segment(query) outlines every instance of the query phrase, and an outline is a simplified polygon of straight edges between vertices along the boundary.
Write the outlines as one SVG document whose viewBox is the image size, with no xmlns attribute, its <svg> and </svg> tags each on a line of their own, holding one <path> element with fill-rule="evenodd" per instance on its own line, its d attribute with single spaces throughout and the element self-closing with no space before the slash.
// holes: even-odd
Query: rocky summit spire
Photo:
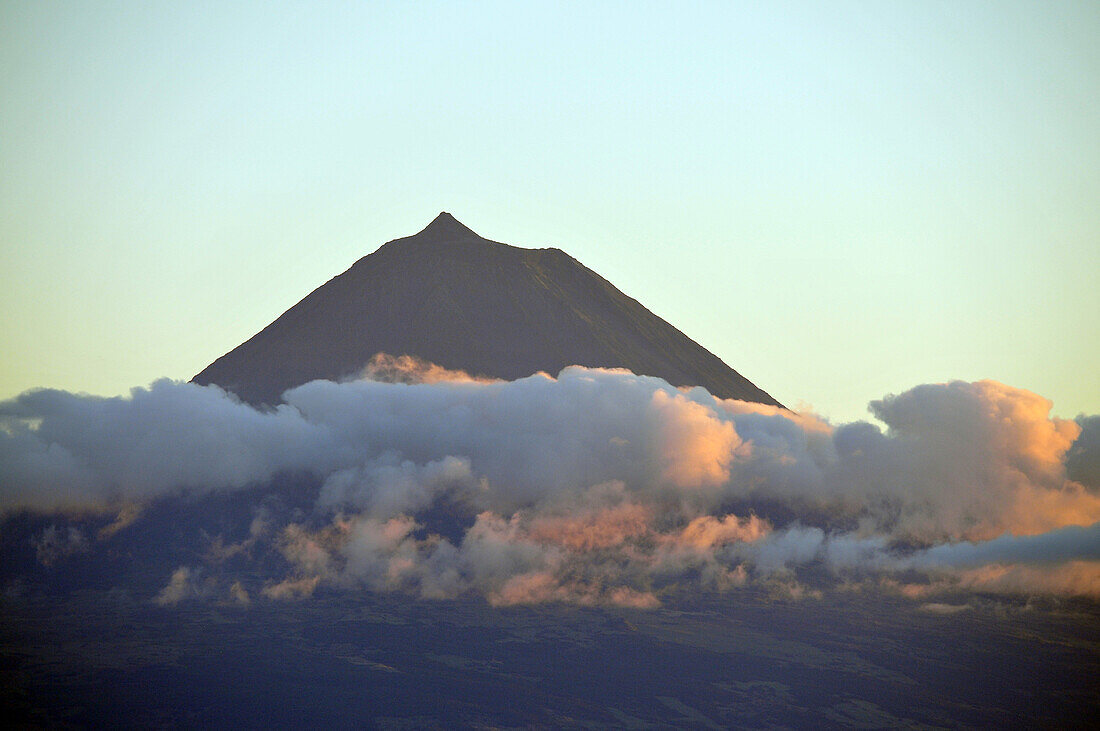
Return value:
<svg viewBox="0 0 1100 731">
<path fill-rule="evenodd" d="M 427 238 L 439 240 L 468 239 L 480 239 L 481 237 L 456 219 L 450 213 L 443 211 L 431 223 L 416 235 L 416 238 Z"/>
<path fill-rule="evenodd" d="M 569 365 L 625 368 L 642 375 L 657 376 L 676 386 L 702 386 L 718 397 L 774 404 L 778 402 L 702 347 L 559 249 L 525 249 L 485 240 L 444 211 L 418 234 L 389 242 L 307 296 L 255 336 L 211 364 L 193 379 L 200 384 L 216 383 L 251 403 L 276 405 L 285 390 L 315 379 L 341 379 L 358 375 L 376 354 L 411 355 L 456 371 L 511 380 L 542 371 L 555 375 Z"/>
</svg>

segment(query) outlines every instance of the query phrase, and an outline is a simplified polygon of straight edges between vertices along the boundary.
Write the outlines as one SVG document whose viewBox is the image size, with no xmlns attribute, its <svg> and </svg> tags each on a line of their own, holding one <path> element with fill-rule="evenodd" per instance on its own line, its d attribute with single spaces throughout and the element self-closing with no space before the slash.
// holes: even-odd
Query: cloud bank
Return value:
<svg viewBox="0 0 1100 731">
<path fill-rule="evenodd" d="M 408 359 L 374 361 L 362 380 L 343 383 L 317 381 L 289 390 L 275 410 L 258 411 L 215 387 L 159 381 L 124 398 L 100 398 L 42 389 L 0 404 L 0 511 L 75 514 L 112 511 L 121 517 L 96 539 L 105 542 L 140 516 L 140 506 L 164 497 L 257 490 L 281 474 L 308 475 L 318 483 L 311 514 L 251 528 L 247 546 L 218 544 L 223 555 L 264 549 L 281 557 L 288 570 L 252 592 L 271 600 L 306 597 L 321 587 L 408 592 L 431 599 L 474 592 L 497 604 L 555 601 L 651 607 L 685 586 L 724 592 L 757 582 L 794 595 L 813 595 L 816 586 L 873 582 L 922 596 L 942 589 L 1100 595 L 1100 491 L 1098 481 L 1100 417 L 1051 418 L 1049 400 L 996 382 L 928 384 L 870 403 L 871 412 L 886 428 L 863 422 L 835 426 L 814 415 L 713 397 L 701 388 L 686 390 L 624 371 L 569 367 L 555 378 L 542 374 L 510 382 L 480 380 Z M 157 600 L 165 605 L 210 594 L 210 578 L 196 591 L 199 567 L 179 567 Z M 58 528 L 41 542 L 51 562 L 88 549 L 88 538 Z M 234 581 L 230 598 L 247 604 L 248 589 Z M 450 516 L 450 531 L 439 528 L 440 515 Z"/>
</svg>

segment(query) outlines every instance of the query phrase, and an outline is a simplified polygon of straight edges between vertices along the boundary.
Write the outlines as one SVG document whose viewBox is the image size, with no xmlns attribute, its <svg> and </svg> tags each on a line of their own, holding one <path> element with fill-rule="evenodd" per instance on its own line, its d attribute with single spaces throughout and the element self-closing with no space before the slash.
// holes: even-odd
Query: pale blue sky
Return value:
<svg viewBox="0 0 1100 731">
<path fill-rule="evenodd" d="M 114 395 L 163 375 L 184 380 L 248 337 L 320 284 L 389 239 L 413 233 L 445 209 L 484 236 L 523 246 L 564 248 L 790 406 L 805 402 L 837 420 L 864 417 L 867 400 L 923 382 L 989 377 L 1051 397 L 1059 415 L 1100 412 L 1100 289 L 1100 3 L 894 3 L 228 3 L 0 3 L 0 261 L 3 272 L 0 399 L 37 385 Z"/>
</svg>

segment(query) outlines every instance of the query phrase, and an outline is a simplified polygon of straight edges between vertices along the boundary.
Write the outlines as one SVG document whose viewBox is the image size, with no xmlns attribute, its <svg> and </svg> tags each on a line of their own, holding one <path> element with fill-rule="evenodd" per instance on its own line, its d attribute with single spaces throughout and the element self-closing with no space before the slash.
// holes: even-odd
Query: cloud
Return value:
<svg viewBox="0 0 1100 731">
<path fill-rule="evenodd" d="M 322 428 L 304 421 L 296 410 L 285 405 L 272 412 L 261 412 L 241 404 L 218 388 L 159 381 L 147 389 L 133 388 L 129 398 L 101 398 L 50 390 L 31 391 L 0 405 L 0 507 L 48 510 L 66 508 L 109 509 L 124 501 L 137 501 L 185 489 L 205 491 L 235 489 L 270 479 L 281 471 L 309 466 L 324 468 L 326 451 L 331 445 Z"/>
<path fill-rule="evenodd" d="M 1006 530 L 1035 533 L 1069 523 L 1086 524 L 1098 520 L 1098 502 L 1067 481 L 1063 459 L 1081 430 L 1075 422 L 1050 417 L 1051 402 L 1033 393 L 991 381 L 973 383 L 955 382 L 923 386 L 870 403 L 871 412 L 890 427 L 886 439 L 867 441 L 864 465 L 896 500 L 904 501 L 900 521 L 918 537 L 939 531 L 943 538 L 990 538 Z M 910 499 L 918 495 L 924 503 Z"/>
<path fill-rule="evenodd" d="M 952 615 L 971 610 L 971 606 L 967 604 L 957 605 L 936 602 L 923 604 L 918 608 L 922 611 L 934 614 L 945 615 Z"/>
<path fill-rule="evenodd" d="M 1075 560 L 1100 561 L 1100 522 L 1087 527 L 1071 526 L 1051 531 L 1045 534 L 1024 536 L 1005 535 L 989 541 L 978 543 L 967 542 L 938 545 L 921 552 L 912 560 L 913 565 L 921 567 L 938 566 L 965 567 L 997 563 L 1002 564 L 1052 564 Z"/>
<path fill-rule="evenodd" d="M 1068 452 L 1065 460 L 1067 475 L 1070 479 L 1081 484 L 1091 491 L 1100 493 L 1100 416 L 1080 416 L 1075 420 L 1082 431 Z"/>
<path fill-rule="evenodd" d="M 1038 595 L 1042 594 L 1071 595 L 1100 599 L 1100 561 L 1070 561 L 1056 566 L 1044 567 L 1027 564 L 998 564 L 971 569 L 950 575 L 945 580 L 948 585 L 967 590 L 1006 594 Z"/>
<path fill-rule="evenodd" d="M 228 594 L 228 599 L 226 603 L 246 607 L 251 605 L 251 598 L 249 593 L 240 581 L 235 581 L 230 586 Z"/>
<path fill-rule="evenodd" d="M 40 536 L 34 541 L 36 558 L 42 565 L 49 566 L 61 560 L 70 556 L 87 552 L 89 548 L 89 542 L 83 532 L 76 526 L 62 527 L 52 524 L 43 530 Z"/>
<path fill-rule="evenodd" d="M 368 459 L 365 463 L 333 472 L 324 481 L 317 502 L 322 506 L 359 508 L 368 510 L 372 515 L 389 517 L 426 508 L 446 490 L 472 487 L 476 482 L 468 459 L 449 456 L 420 465 L 408 460 L 400 460 L 395 453 L 389 452 L 376 459 Z"/>
<path fill-rule="evenodd" d="M 360 374 L 361 380 L 395 383 L 417 384 L 447 382 L 474 382 L 489 383 L 500 379 L 474 377 L 461 370 L 452 370 L 410 355 L 393 356 L 385 353 L 378 353 L 369 361 Z"/>
<path fill-rule="evenodd" d="M 172 573 L 166 586 L 154 597 L 153 602 L 161 606 L 172 606 L 184 601 L 196 599 L 207 596 L 209 592 L 209 584 L 204 584 L 201 580 L 201 570 L 186 566 L 181 566 Z"/>
<path fill-rule="evenodd" d="M 279 519 L 258 509 L 247 537 L 235 543 L 211 538 L 204 553 L 211 566 L 273 550 L 289 571 L 253 589 L 268 599 L 306 598 L 322 586 L 408 592 L 431 599 L 475 592 L 498 604 L 551 601 L 651 606 L 682 586 L 724 591 L 762 580 L 787 597 L 815 595 L 793 575 L 810 569 L 839 577 L 856 572 L 925 572 L 939 582 L 947 574 L 971 587 L 1042 585 L 1070 592 L 1091 586 L 1088 567 L 1096 563 L 1100 497 L 1096 481 L 1098 417 L 1051 418 L 1049 400 L 991 381 L 923 385 L 870 403 L 885 429 L 863 422 L 835 426 L 815 416 L 757 404 L 716 399 L 702 389 L 677 389 L 661 380 L 620 371 L 569 367 L 555 378 L 542 373 L 512 382 L 475 379 L 411 359 L 376 358 L 365 372 L 373 380 L 314 382 L 289 390 L 278 408 L 259 411 L 217 388 L 159 381 L 124 398 L 100 398 L 37 390 L 0 404 L 0 512 L 112 512 L 120 517 L 95 538 L 103 542 L 144 515 L 142 506 L 165 496 L 224 493 L 263 487 L 279 475 L 307 475 L 317 484 L 313 515 Z M 166 604 L 197 594 L 190 569 L 173 579 L 157 599 Z M 1044 582 L 1028 566 L 1077 567 L 1077 581 Z"/>
</svg>

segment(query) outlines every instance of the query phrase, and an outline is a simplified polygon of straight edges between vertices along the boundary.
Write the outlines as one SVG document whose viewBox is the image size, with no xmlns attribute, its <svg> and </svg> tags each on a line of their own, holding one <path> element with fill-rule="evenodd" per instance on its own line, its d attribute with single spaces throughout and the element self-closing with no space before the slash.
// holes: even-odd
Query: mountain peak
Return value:
<svg viewBox="0 0 1100 731">
<path fill-rule="evenodd" d="M 317 379 L 337 380 L 357 375 L 378 353 L 413 356 L 446 368 L 483 376 L 513 380 L 541 371 L 555 375 L 567 366 L 626 368 L 637 374 L 660 377 L 674 386 L 702 386 L 716 396 L 778 405 L 777 401 L 692 340 L 571 257 L 555 249 L 527 249 L 488 241 L 443 211 L 417 235 L 389 242 L 310 294 L 252 338 L 215 361 L 193 379 L 199 384 L 216 383 L 252 403 L 278 404 L 284 390 Z"/>
<path fill-rule="evenodd" d="M 478 234 L 460 222 L 449 213 L 444 211 L 439 213 L 437 217 L 415 236 L 442 240 L 476 238 L 481 238 Z"/>
</svg>

